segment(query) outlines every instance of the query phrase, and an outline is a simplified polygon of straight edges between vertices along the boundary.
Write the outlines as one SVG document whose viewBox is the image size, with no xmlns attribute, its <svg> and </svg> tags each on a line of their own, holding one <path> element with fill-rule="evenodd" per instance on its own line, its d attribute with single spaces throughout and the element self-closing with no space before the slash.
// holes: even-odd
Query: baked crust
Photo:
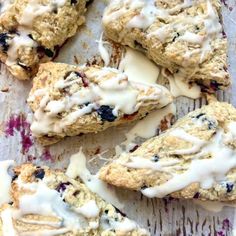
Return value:
<svg viewBox="0 0 236 236">
<path fill-rule="evenodd" d="M 201 200 L 228 201 L 236 201 L 236 190 L 235 186 L 236 180 L 236 172 L 235 153 L 236 143 L 234 127 L 236 123 L 236 110 L 231 104 L 214 102 L 209 105 L 205 106 L 190 113 L 186 116 L 178 121 L 173 127 L 164 133 L 145 142 L 137 149 L 133 153 L 123 154 L 118 159 L 100 169 L 100 178 L 108 183 L 116 186 L 133 190 L 139 190 L 150 197 L 162 197 L 169 195 L 175 198 L 182 198 L 186 199 L 197 198 Z M 157 187 L 157 193 L 150 196 L 146 189 L 150 189 Z M 211 184 L 207 185 L 204 181 L 210 181 Z M 231 162 L 231 167 L 224 167 Z M 168 189 L 164 188 L 169 185 Z"/>
<path fill-rule="evenodd" d="M 12 220 L 13 229 L 17 235 L 42 235 L 47 233 L 47 235 L 66 235 L 70 236 L 74 235 L 97 236 L 123 236 L 127 235 L 132 236 L 140 236 L 149 235 L 146 230 L 139 228 L 139 226 L 121 214 L 118 209 L 103 200 L 97 195 L 89 190 L 79 179 L 71 179 L 63 172 L 59 170 L 52 170 L 45 166 L 37 167 L 30 164 L 23 164 L 23 165 L 15 167 L 14 172 L 15 176 L 11 186 L 12 204 L 8 205 L 6 204 L 0 208 L 0 234 L 2 234 L 7 227 L 10 233 L 12 229 L 9 223 Z M 74 215 L 71 221 L 75 221 L 77 217 L 80 225 L 79 229 L 68 220 L 70 214 Z M 127 230 L 125 222 L 128 222 L 134 226 Z M 23 199 L 28 199 L 29 203 L 27 210 Z M 48 213 L 51 207 L 54 213 L 49 215 Z M 112 222 L 116 222 L 120 227 L 114 226 Z M 7 226 L 4 220 L 8 219 Z M 41 187 L 45 192 L 40 192 Z M 54 195 L 53 199 L 50 198 L 50 195 Z M 38 202 L 33 200 L 31 199 L 38 199 Z M 39 209 L 37 203 L 41 206 Z M 6 217 L 8 213 L 8 218 Z"/>
<path fill-rule="evenodd" d="M 161 86 L 157 85 L 144 85 L 129 81 L 125 75 L 114 69 L 95 66 L 86 67 L 86 66 L 79 67 L 60 63 L 49 63 L 41 64 L 37 75 L 33 81 L 33 86 L 28 101 L 29 105 L 34 112 L 34 116 L 31 130 L 41 144 L 46 145 L 55 143 L 67 136 L 73 136 L 85 133 L 98 132 L 106 129 L 110 127 L 133 121 L 141 118 L 151 111 L 165 106 L 172 102 L 172 98 L 168 90 Z M 75 99 L 78 100 L 85 97 L 83 104 L 75 103 L 72 107 L 68 101 L 67 105 L 70 109 L 63 108 L 49 117 L 48 103 L 58 101 L 63 105 L 61 101 L 67 99 L 71 100 Z M 97 105 L 87 112 L 79 116 L 71 122 L 63 122 L 67 119 L 68 120 L 72 113 L 91 105 L 94 101 Z M 85 101 L 87 97 L 94 97 L 89 93 L 96 90 L 100 95 L 96 98 Z M 57 83 L 70 83 L 74 83 L 62 88 L 57 87 Z M 43 106 L 40 104 L 47 95 L 49 98 Z M 103 82 L 108 87 L 103 90 L 102 87 Z M 132 113 L 124 113 L 127 107 Z M 129 97 L 133 92 L 136 98 Z M 129 109 L 131 103 L 136 107 Z M 113 114 L 118 107 L 116 116 Z M 42 122 L 48 117 L 49 121 Z M 130 99 L 129 104 L 126 99 Z M 89 94 L 84 95 L 85 91 Z M 76 94 L 81 93 L 78 97 Z M 118 87 L 123 85 L 124 83 L 124 87 Z M 53 125 L 58 127 L 52 127 Z"/>
<path fill-rule="evenodd" d="M 27 0 L 16 0 L 4 11 L 0 17 L 0 60 L 7 65 L 10 72 L 17 78 L 21 80 L 28 79 L 36 73 L 38 69 L 38 64 L 43 62 L 50 61 L 55 56 L 59 49 L 65 42 L 69 38 L 73 36 L 77 31 L 78 27 L 84 23 L 85 19 L 84 15 L 86 2 L 85 0 L 76 1 L 64 0 L 60 1 L 44 0 L 35 0 L 31 1 Z"/>
<path fill-rule="evenodd" d="M 192 3 L 183 0 L 169 1 L 166 0 L 162 1 L 129 1 L 119 0 L 117 1 L 111 1 L 104 13 L 103 20 L 104 29 L 106 36 L 114 41 L 138 50 L 142 51 L 151 59 L 156 63 L 166 68 L 172 73 L 188 82 L 195 82 L 201 85 L 204 90 L 213 91 L 226 88 L 231 84 L 227 67 L 227 40 L 221 24 L 220 4 L 220 0 L 198 1 L 192 1 Z"/>
</svg>

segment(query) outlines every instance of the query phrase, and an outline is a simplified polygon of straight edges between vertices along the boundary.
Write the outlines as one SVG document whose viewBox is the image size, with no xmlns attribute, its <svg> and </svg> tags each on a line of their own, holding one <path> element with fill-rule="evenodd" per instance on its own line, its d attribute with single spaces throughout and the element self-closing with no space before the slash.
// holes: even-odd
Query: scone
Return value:
<svg viewBox="0 0 236 236">
<path fill-rule="evenodd" d="M 128 80 L 127 76 L 115 69 L 96 66 L 82 66 L 78 67 L 66 64 L 49 62 L 40 65 L 38 74 L 33 81 L 33 85 L 28 102 L 34 113 L 31 129 L 34 136 L 38 139 L 41 144 L 46 145 L 52 144 L 57 142 L 66 136 L 74 136 L 80 134 L 102 131 L 109 127 L 129 122 L 142 118 L 148 113 L 155 109 L 161 108 L 172 102 L 172 98 L 168 90 L 162 86 L 149 84 L 144 84 Z"/>
<path fill-rule="evenodd" d="M 56 54 L 59 48 L 64 44 L 67 39 L 75 34 L 79 26 L 83 24 L 85 20 L 84 16 L 86 4 L 86 0 L 34 0 L 15 0 L 2 14 L 0 17 L 0 60 L 7 65 L 10 72 L 17 78 L 23 80 L 29 78 L 37 72 L 38 66 L 39 63 L 51 60 Z"/>
<path fill-rule="evenodd" d="M 178 78 L 182 79 L 188 82 L 195 82 L 203 87 L 204 90 L 214 91 L 218 89 L 224 89 L 230 85 L 230 80 L 227 68 L 226 62 L 227 40 L 223 31 L 221 23 L 220 4 L 220 0 L 195 0 L 191 1 L 177 0 L 173 1 L 163 0 L 155 0 L 151 1 L 139 0 L 118 0 L 116 1 L 111 1 L 104 13 L 103 20 L 104 30 L 107 37 L 117 42 L 142 51 L 151 59 L 156 63 L 166 68 Z"/>
<path fill-rule="evenodd" d="M 124 216 L 124 214 L 92 192 L 78 179 L 72 179 L 65 175 L 64 172 L 57 170 L 52 170 L 47 167 L 37 167 L 30 164 L 25 164 L 14 168 L 15 175 L 11 187 L 12 203 L 8 205 L 4 204 L 0 209 L 0 235 L 20 235 L 25 236 L 40 235 L 97 236 L 140 236 L 149 235 L 146 230 L 141 228 L 133 221 Z"/>
<path fill-rule="evenodd" d="M 100 171 L 100 178 L 105 181 L 116 186 L 141 191 L 146 197 L 156 197 L 161 198 L 169 195 L 175 198 L 182 198 L 186 199 L 197 198 L 203 200 L 226 201 L 232 201 L 236 200 L 236 118 L 236 110 L 231 104 L 214 102 L 209 105 L 205 106 L 190 113 L 186 116 L 178 121 L 173 127 L 164 133 L 145 142 L 136 150 L 132 153 L 122 154 L 118 159 L 104 167 Z"/>
</svg>

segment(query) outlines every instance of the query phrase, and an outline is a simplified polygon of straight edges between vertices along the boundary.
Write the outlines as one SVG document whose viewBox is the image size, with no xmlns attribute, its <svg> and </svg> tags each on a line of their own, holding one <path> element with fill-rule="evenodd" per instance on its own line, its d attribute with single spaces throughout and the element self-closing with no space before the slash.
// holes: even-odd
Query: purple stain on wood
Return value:
<svg viewBox="0 0 236 236">
<path fill-rule="evenodd" d="M 227 218 L 223 220 L 222 225 L 222 229 L 227 230 L 225 231 L 230 231 L 228 230 L 232 229 L 232 225 L 228 218 Z"/>
<path fill-rule="evenodd" d="M 33 144 L 33 140 L 32 135 L 30 129 L 30 124 L 28 123 L 24 114 L 19 114 L 17 115 L 12 115 L 9 120 L 5 123 L 5 133 L 6 137 L 14 136 L 17 133 L 21 134 L 20 135 L 21 141 L 20 139 L 21 146 L 21 150 L 23 154 L 29 153 L 28 152 L 30 148 Z"/>
<path fill-rule="evenodd" d="M 54 159 L 49 150 L 50 149 L 45 149 L 40 157 L 40 159 L 44 161 L 48 161 L 53 162 L 54 160 Z"/>
<path fill-rule="evenodd" d="M 224 231 L 218 231 L 217 234 L 217 236 L 224 236 L 226 235 L 222 232 Z"/>
</svg>

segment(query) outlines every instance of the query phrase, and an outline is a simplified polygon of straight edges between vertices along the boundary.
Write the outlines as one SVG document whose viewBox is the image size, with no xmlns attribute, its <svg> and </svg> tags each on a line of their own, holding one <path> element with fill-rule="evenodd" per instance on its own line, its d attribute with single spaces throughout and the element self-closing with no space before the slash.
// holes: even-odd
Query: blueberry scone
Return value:
<svg viewBox="0 0 236 236">
<path fill-rule="evenodd" d="M 111 184 L 122 187 L 134 190 L 139 190 L 148 197 L 156 197 L 161 198 L 169 195 L 176 198 L 183 198 L 187 199 L 196 198 L 203 200 L 232 201 L 236 199 L 236 110 L 231 104 L 214 102 L 209 105 L 205 106 L 190 113 L 186 116 L 178 121 L 173 127 L 166 132 L 145 142 L 136 150 L 132 153 L 126 154 L 122 154 L 118 159 L 104 167 L 100 171 L 100 178 Z"/>
<path fill-rule="evenodd" d="M 152 0 L 148 1 L 142 0 L 117 0 L 110 2 L 104 13 L 103 20 L 104 30 L 107 37 L 117 42 L 142 51 L 156 63 L 168 69 L 170 73 L 174 74 L 177 78 L 181 78 L 190 83 L 195 82 L 202 86 L 206 90 L 213 91 L 211 90 L 223 89 L 231 85 L 226 63 L 227 40 L 223 31 L 221 23 L 220 4 L 220 0 L 177 0 L 173 1 L 163 0 Z"/>
<path fill-rule="evenodd" d="M 79 26 L 85 22 L 84 16 L 86 4 L 86 0 L 16 0 L 0 15 L 0 60 L 7 65 L 10 72 L 17 78 L 22 80 L 27 79 L 36 73 L 39 63 L 51 60 L 56 54 L 60 46 L 64 44 L 67 39 L 75 34 Z"/>
<path fill-rule="evenodd" d="M 112 126 L 133 121 L 141 118 L 153 110 L 163 107 L 172 102 L 172 98 L 168 90 L 162 86 L 158 85 L 147 84 L 130 81 L 125 74 L 119 72 L 118 70 L 110 68 L 104 68 L 97 66 L 82 66 L 78 67 L 66 64 L 49 62 L 40 65 L 38 74 L 33 81 L 33 85 L 28 102 L 34 113 L 31 129 L 34 136 L 38 139 L 41 144 L 46 145 L 52 144 L 57 142 L 66 136 L 73 136 L 84 133 L 98 132 Z"/>
<path fill-rule="evenodd" d="M 133 221 L 129 219 L 117 209 L 103 200 L 98 196 L 90 191 L 79 179 L 70 179 L 64 172 L 57 170 L 52 170 L 47 167 L 37 167 L 30 164 L 25 164 L 14 168 L 14 176 L 11 186 L 12 204 L 3 204 L 0 210 L 0 235 L 30 235 L 58 235 L 105 236 L 140 236 L 149 235 L 147 231 L 141 228 Z"/>
</svg>

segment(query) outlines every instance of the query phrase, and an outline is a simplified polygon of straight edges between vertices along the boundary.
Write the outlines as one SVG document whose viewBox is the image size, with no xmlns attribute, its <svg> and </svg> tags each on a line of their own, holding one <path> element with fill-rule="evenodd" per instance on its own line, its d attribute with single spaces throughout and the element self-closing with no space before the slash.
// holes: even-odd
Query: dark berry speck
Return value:
<svg viewBox="0 0 236 236">
<path fill-rule="evenodd" d="M 100 116 L 102 121 L 104 121 L 113 122 L 117 117 L 113 115 L 113 109 L 111 107 L 104 105 L 102 105 L 97 111 L 98 115 Z"/>
<path fill-rule="evenodd" d="M 70 186 L 70 183 L 68 182 L 63 182 L 65 183 L 61 183 L 57 186 L 56 191 L 60 192 L 64 192 L 66 189 L 69 184 Z"/>
<path fill-rule="evenodd" d="M 229 193 L 233 190 L 234 186 L 234 184 L 232 183 L 226 183 L 227 194 L 228 193 Z"/>
<path fill-rule="evenodd" d="M 73 5 L 77 4 L 77 0 L 71 0 L 71 5 Z"/>
<path fill-rule="evenodd" d="M 0 45 L 5 53 L 8 49 L 9 47 L 9 43 L 8 45 L 7 40 L 9 39 L 9 35 L 8 37 L 7 33 L 1 33 L 0 36 Z"/>
<path fill-rule="evenodd" d="M 159 156 L 158 155 L 154 155 L 151 159 L 151 161 L 156 162 L 160 161 L 159 160 Z"/>
<path fill-rule="evenodd" d="M 35 178 L 42 179 L 43 179 L 45 175 L 45 171 L 41 168 L 39 169 L 37 169 L 34 173 Z"/>
<path fill-rule="evenodd" d="M 197 191 L 193 197 L 194 199 L 198 199 L 200 195 L 199 191 L 198 193 Z"/>
</svg>

